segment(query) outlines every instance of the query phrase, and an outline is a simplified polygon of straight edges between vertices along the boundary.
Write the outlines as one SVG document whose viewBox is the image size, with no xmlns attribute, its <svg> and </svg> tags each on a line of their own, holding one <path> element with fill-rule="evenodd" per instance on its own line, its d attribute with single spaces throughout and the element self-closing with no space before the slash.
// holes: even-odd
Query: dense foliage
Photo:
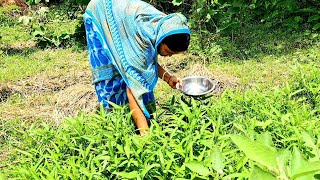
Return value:
<svg viewBox="0 0 320 180">
<path fill-rule="evenodd" d="M 174 0 L 172 1 L 162 0 L 156 1 L 149 1 L 159 9 L 165 12 L 169 13 L 177 11 L 186 15 L 189 19 L 190 24 L 193 30 L 204 33 L 204 35 L 214 33 L 221 33 L 227 36 L 232 36 L 236 33 L 241 33 L 242 27 L 254 24 L 265 24 L 271 28 L 285 28 L 293 31 L 295 30 L 308 29 L 317 32 L 320 28 L 320 2 L 316 0 L 299 1 L 297 0 L 282 1 L 278 0 L 258 1 L 224 0 L 200 0 L 196 1 L 186 0 Z M 58 13 L 51 19 L 46 17 L 46 13 L 41 10 L 37 13 L 43 13 L 44 18 L 31 20 L 31 32 L 35 38 L 43 46 L 54 46 L 56 47 L 69 45 L 70 37 L 75 37 L 82 42 L 84 37 L 84 26 L 81 25 L 82 21 L 82 14 L 86 4 L 90 1 L 86 0 L 70 0 L 68 1 L 50 1 L 42 2 L 48 4 L 52 8 L 63 3 L 69 8 L 64 10 L 69 14 Z M 55 18 L 62 19 L 68 18 L 78 21 L 79 27 L 76 31 L 70 32 L 61 32 L 59 35 L 45 26 L 50 26 L 51 21 L 57 20 Z M 29 4 L 38 4 L 42 1 L 29 0 Z M 29 21 L 33 14 L 26 16 Z M 68 24 L 73 22 L 64 22 Z"/>
<path fill-rule="evenodd" d="M 120 107 L 113 113 L 105 114 L 102 110 L 99 114 L 92 116 L 83 116 L 73 119 L 68 119 L 59 129 L 44 124 L 39 127 L 33 125 L 25 132 L 19 132 L 23 144 L 14 144 L 19 147 L 20 158 L 6 174 L 10 177 L 26 179 L 103 179 L 107 178 L 146 179 L 210 178 L 225 179 L 232 178 L 271 179 L 319 179 L 320 163 L 319 139 L 320 135 L 319 117 L 320 109 L 320 72 L 318 68 L 312 68 L 307 70 L 298 69 L 293 82 L 289 82 L 286 87 L 275 89 L 262 93 L 258 90 L 248 90 L 244 95 L 226 90 L 221 98 L 201 101 L 182 97 L 172 99 L 163 105 L 164 109 L 157 114 L 149 134 L 144 137 L 136 135 L 132 121 L 126 110 Z"/>
</svg>

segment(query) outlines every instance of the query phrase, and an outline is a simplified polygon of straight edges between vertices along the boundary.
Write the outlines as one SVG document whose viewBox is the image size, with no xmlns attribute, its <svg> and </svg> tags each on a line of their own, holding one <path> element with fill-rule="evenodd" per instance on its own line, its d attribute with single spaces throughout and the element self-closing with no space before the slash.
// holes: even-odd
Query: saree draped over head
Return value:
<svg viewBox="0 0 320 180">
<path fill-rule="evenodd" d="M 114 93 L 113 102 L 120 104 L 127 102 L 127 97 L 124 88 L 129 87 L 143 112 L 148 119 L 151 116 L 146 107 L 146 96 L 153 98 L 153 91 L 158 80 L 157 57 L 157 47 L 166 36 L 179 33 L 186 33 L 190 34 L 186 19 L 183 15 L 175 13 L 167 15 L 159 11 L 148 3 L 138 0 L 92 0 L 88 5 L 84 17 L 84 21 L 86 29 L 89 57 L 92 70 L 93 83 L 105 82 L 96 87 L 97 94 L 105 92 L 105 97 L 100 96 L 99 101 L 105 101 L 103 105 L 109 107 L 108 101 L 112 100 L 111 94 Z"/>
</svg>

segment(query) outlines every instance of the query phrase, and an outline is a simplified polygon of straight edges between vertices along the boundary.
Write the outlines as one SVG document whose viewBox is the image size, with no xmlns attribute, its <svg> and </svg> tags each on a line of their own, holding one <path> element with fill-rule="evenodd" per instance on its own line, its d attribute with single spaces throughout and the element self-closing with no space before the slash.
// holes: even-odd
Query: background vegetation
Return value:
<svg viewBox="0 0 320 180">
<path fill-rule="evenodd" d="M 76 106 L 83 101 L 94 102 L 88 94 L 93 93 L 90 84 L 90 70 L 88 66 L 82 17 L 87 1 L 51 1 L 30 0 L 26 11 L 17 6 L 2 4 L 0 11 L 0 143 L 0 179 L 183 179 L 320 179 L 320 73 L 319 69 L 320 65 L 320 2 L 316 0 L 299 1 L 295 0 L 283 1 L 200 0 L 148 1 L 164 12 L 181 12 L 187 16 L 192 30 L 192 42 L 188 55 L 181 55 L 159 60 L 168 70 L 181 76 L 194 75 L 205 75 L 216 80 L 218 84 L 213 95 L 202 99 L 190 98 L 170 89 L 161 81 L 157 87 L 158 109 L 152 122 L 151 131 L 147 136 L 141 137 L 135 133 L 135 128 L 126 107 L 117 107 L 115 112 L 107 114 L 103 111 L 96 112 L 92 107 L 89 112 L 75 114 L 71 113 L 76 107 L 84 111 L 87 106 Z M 56 120 L 57 115 L 62 116 L 60 120 Z M 57 114 L 53 113 L 53 109 L 57 110 Z"/>
</svg>

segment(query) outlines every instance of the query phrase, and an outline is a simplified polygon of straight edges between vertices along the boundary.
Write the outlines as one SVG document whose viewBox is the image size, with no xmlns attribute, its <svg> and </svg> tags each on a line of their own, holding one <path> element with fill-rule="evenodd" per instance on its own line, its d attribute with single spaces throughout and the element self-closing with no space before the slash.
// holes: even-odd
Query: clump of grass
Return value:
<svg viewBox="0 0 320 180">
<path fill-rule="evenodd" d="M 2 7 L 0 9 L 0 26 L 2 27 L 7 26 L 11 26 L 17 23 L 16 17 L 19 16 L 20 16 L 20 10 L 18 6 L 12 5 L 8 5 L 10 6 Z M 1 2 L 0 4 L 1 6 Z"/>
</svg>

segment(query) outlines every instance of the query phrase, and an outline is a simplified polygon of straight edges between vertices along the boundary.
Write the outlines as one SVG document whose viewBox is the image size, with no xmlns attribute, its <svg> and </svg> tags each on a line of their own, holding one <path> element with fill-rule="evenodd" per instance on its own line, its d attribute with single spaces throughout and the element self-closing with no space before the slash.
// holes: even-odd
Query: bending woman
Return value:
<svg viewBox="0 0 320 180">
<path fill-rule="evenodd" d="M 142 136 L 149 130 L 148 122 L 151 113 L 155 111 L 155 100 L 153 91 L 159 77 L 168 83 L 173 89 L 181 79 L 171 75 L 167 72 L 158 64 L 157 55 L 168 56 L 187 50 L 190 39 L 190 31 L 187 25 L 187 20 L 183 15 L 174 13 L 167 15 L 159 11 L 149 4 L 139 0 L 92 0 L 87 7 L 84 17 L 89 58 L 92 71 L 92 79 L 99 101 L 107 109 L 113 109 L 109 102 L 120 105 L 129 104 L 130 109 L 133 110 L 133 118 Z"/>
</svg>

